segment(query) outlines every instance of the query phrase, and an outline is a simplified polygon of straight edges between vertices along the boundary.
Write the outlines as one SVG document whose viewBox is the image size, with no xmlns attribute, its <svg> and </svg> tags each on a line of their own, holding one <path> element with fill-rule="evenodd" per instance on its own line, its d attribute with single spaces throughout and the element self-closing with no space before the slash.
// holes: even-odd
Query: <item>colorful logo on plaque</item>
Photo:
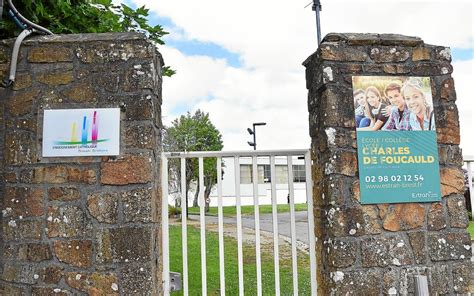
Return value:
<svg viewBox="0 0 474 296">
<path fill-rule="evenodd" d="M 71 124 L 71 132 L 70 141 L 55 141 L 54 144 L 57 145 L 82 145 L 97 144 L 97 143 L 109 141 L 109 139 L 99 139 L 99 119 L 96 111 L 94 111 L 92 118 L 92 124 L 89 117 L 83 115 L 81 134 L 80 141 L 78 135 L 78 125 L 76 121 Z"/>
</svg>

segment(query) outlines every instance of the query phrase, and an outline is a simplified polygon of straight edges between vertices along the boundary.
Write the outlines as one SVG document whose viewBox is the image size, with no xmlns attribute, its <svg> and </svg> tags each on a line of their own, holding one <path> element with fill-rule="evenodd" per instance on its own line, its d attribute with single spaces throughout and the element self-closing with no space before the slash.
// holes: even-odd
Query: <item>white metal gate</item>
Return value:
<svg viewBox="0 0 474 296">
<path fill-rule="evenodd" d="M 257 164 L 258 160 L 264 157 L 269 159 L 271 179 L 271 196 L 273 227 L 273 245 L 275 294 L 280 295 L 279 237 L 277 209 L 275 157 L 285 157 L 287 161 L 289 205 L 290 211 L 291 248 L 293 295 L 298 295 L 297 239 L 296 234 L 293 174 L 293 160 L 297 157 L 303 158 L 306 181 L 306 190 L 310 268 L 311 295 L 317 295 L 314 225 L 310 150 L 296 150 L 245 151 L 235 152 L 166 152 L 162 154 L 162 184 L 163 188 L 162 209 L 163 285 L 164 295 L 170 295 L 169 225 L 168 216 L 168 160 L 175 158 L 180 159 L 181 169 L 181 205 L 186 205 L 186 159 L 197 158 L 199 165 L 199 196 L 201 260 L 202 295 L 208 295 L 206 261 L 206 223 L 204 193 L 204 158 L 217 158 L 217 164 L 218 233 L 219 249 L 220 295 L 226 295 L 224 245 L 224 223 L 222 195 L 222 159 L 233 158 L 234 162 L 237 240 L 238 254 L 238 295 L 245 295 L 244 286 L 244 263 L 242 241 L 242 225 L 240 181 L 240 158 L 251 158 L 252 171 L 253 201 L 255 224 L 255 248 L 257 295 L 269 295 L 262 290 L 262 283 L 259 200 L 258 187 L 258 173 Z M 187 219 L 183 218 L 181 223 L 182 237 L 182 289 L 183 295 L 189 295 L 188 253 L 187 230 Z M 182 206 L 182 217 L 186 217 L 186 207 Z"/>
<path fill-rule="evenodd" d="M 471 213 L 472 220 L 474 221 L 474 198 L 473 193 L 474 195 L 473 185 L 472 180 L 473 182 L 472 168 L 472 164 L 474 161 L 474 156 L 472 155 L 468 155 L 463 157 L 466 168 L 468 175 L 468 187 L 470 199 Z"/>
</svg>

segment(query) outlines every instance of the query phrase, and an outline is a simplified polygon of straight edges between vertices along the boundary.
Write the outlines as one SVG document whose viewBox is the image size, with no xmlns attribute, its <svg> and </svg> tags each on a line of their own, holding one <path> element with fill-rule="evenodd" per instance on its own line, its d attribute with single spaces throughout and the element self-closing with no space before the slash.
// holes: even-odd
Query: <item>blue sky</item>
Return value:
<svg viewBox="0 0 474 296">
<path fill-rule="evenodd" d="M 181 52 L 189 56 L 202 55 L 209 56 L 216 59 L 225 59 L 228 65 L 236 68 L 241 67 L 240 58 L 238 54 L 229 51 L 222 47 L 217 44 L 209 42 L 201 42 L 197 40 L 175 40 L 171 39 L 167 40 L 165 37 L 165 41 L 168 46 L 178 49 Z"/>
<path fill-rule="evenodd" d="M 463 49 L 461 48 L 452 48 L 452 53 L 453 61 L 463 61 L 470 60 L 474 59 L 474 48 Z"/>
<path fill-rule="evenodd" d="M 191 56 L 202 55 L 209 56 L 216 59 L 225 59 L 228 64 L 233 67 L 240 67 L 241 65 L 238 54 L 230 51 L 215 43 L 211 42 L 205 42 L 194 39 L 179 39 L 173 38 L 173 36 L 168 34 L 163 38 L 167 46 L 175 48 L 182 52 L 184 54 Z M 165 17 L 161 17 L 155 13 L 151 13 L 149 17 L 150 24 L 154 25 L 159 24 L 167 31 L 178 32 L 184 35 L 184 31 L 175 25 L 170 18 Z"/>
</svg>

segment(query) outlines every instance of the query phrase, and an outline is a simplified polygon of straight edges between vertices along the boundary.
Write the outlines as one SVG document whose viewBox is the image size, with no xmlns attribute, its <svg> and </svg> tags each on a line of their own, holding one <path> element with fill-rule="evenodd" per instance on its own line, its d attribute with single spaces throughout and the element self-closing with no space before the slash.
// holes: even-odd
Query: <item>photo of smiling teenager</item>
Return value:
<svg viewBox="0 0 474 296">
<path fill-rule="evenodd" d="M 409 109 L 411 113 L 410 116 L 410 124 L 413 130 L 435 130 L 435 125 L 434 116 L 432 108 L 428 103 L 425 95 L 422 89 L 422 82 L 418 79 L 410 79 L 405 82 L 402 88 L 402 94 Z"/>
<path fill-rule="evenodd" d="M 367 126 L 370 124 L 370 120 L 365 121 L 363 122 L 367 122 L 365 125 L 361 126 L 361 121 L 365 119 L 365 91 L 361 89 L 358 89 L 354 91 L 353 95 L 354 99 L 355 113 L 356 127 L 362 127 Z"/>
<path fill-rule="evenodd" d="M 389 116 L 390 116 L 388 121 L 382 129 L 383 130 L 412 130 L 412 126 L 410 124 L 410 111 L 408 108 L 401 92 L 402 84 L 396 81 L 392 81 L 386 86 L 384 91 L 385 95 L 388 99 L 392 106 L 385 108 L 390 110 Z"/>
<path fill-rule="evenodd" d="M 389 116 L 380 111 L 384 109 L 388 106 L 382 102 L 382 97 L 380 92 L 377 88 L 373 86 L 369 86 L 366 90 L 366 100 L 365 104 L 366 108 L 366 117 L 370 119 L 370 123 L 367 127 L 363 127 L 356 129 L 363 131 L 376 131 L 381 129 L 388 120 Z M 362 120 L 361 123 L 362 126 Z"/>
</svg>

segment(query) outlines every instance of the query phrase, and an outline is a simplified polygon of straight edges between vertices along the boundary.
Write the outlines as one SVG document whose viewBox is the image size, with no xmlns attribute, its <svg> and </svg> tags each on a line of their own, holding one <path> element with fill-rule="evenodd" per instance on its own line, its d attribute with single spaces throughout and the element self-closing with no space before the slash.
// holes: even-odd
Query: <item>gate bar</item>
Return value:
<svg viewBox="0 0 474 296">
<path fill-rule="evenodd" d="M 183 273 L 183 294 L 186 296 L 188 295 L 188 263 L 187 252 L 188 248 L 187 243 L 187 205 L 186 203 L 187 199 L 186 176 L 186 160 L 183 156 L 181 159 L 181 205 L 182 211 L 181 215 L 182 225 L 182 241 Z"/>
<path fill-rule="evenodd" d="M 313 192 L 313 188 L 311 166 L 311 152 L 307 151 L 305 154 L 305 172 L 306 184 L 307 204 L 308 226 L 309 244 L 310 252 L 309 250 L 310 260 L 310 265 L 311 287 L 311 296 L 317 296 L 317 277 L 316 273 L 317 269 L 315 252 L 315 248 L 316 242 L 314 229 L 314 221 L 313 198 L 312 194 Z"/>
<path fill-rule="evenodd" d="M 275 287 L 275 295 L 280 295 L 280 284 L 279 261 L 279 243 L 278 220 L 277 202 L 276 189 L 276 175 L 275 160 L 275 156 L 270 156 L 270 166 L 271 172 L 270 176 L 271 178 L 271 196 L 272 200 L 273 228 L 273 235 L 274 253 Z"/>
<path fill-rule="evenodd" d="M 205 211 L 204 188 L 204 179 L 203 158 L 199 156 L 199 188 L 200 190 L 199 194 L 200 214 L 200 225 L 201 259 L 201 265 L 202 287 L 202 295 L 207 295 L 207 276 L 206 255 L 206 239 L 205 226 L 206 228 L 205 219 Z"/>
<path fill-rule="evenodd" d="M 242 235 L 242 226 L 241 207 L 240 184 L 240 165 L 239 156 L 235 156 L 234 159 L 235 184 L 236 204 L 237 226 L 238 251 L 238 263 L 239 285 L 239 295 L 242 296 L 244 295 L 243 258 Z"/>
<path fill-rule="evenodd" d="M 187 152 L 165 152 L 164 155 L 169 158 L 182 158 L 180 157 L 188 158 L 211 157 L 235 157 L 235 155 L 239 155 L 239 157 L 243 157 L 264 156 L 266 157 L 271 156 L 289 156 L 287 155 L 299 156 L 303 155 L 309 150 L 305 149 L 296 149 L 292 150 L 263 150 L 241 151 L 209 151 Z"/>
<path fill-rule="evenodd" d="M 223 212 L 222 189 L 222 160 L 219 156 L 217 159 L 217 172 L 218 206 L 218 221 L 219 243 L 219 255 L 220 277 L 220 295 L 225 296 L 225 271 L 224 250 L 224 246 L 223 223 Z"/>
<path fill-rule="evenodd" d="M 472 185 L 472 171 L 471 164 L 472 160 L 468 160 L 467 162 L 465 159 L 468 175 L 468 182 L 470 198 L 471 212 L 471 220 L 473 220 L 474 222 L 474 199 Z"/>
<path fill-rule="evenodd" d="M 169 295 L 170 282 L 169 269 L 169 239 L 168 216 L 168 160 L 162 153 L 162 217 L 162 245 L 163 267 L 162 279 L 163 283 L 163 293 L 165 296 Z"/>
<path fill-rule="evenodd" d="M 261 260 L 260 229 L 259 208 L 258 185 L 257 159 L 257 157 L 255 154 L 252 158 L 252 171 L 253 179 L 252 177 L 253 186 L 254 208 L 255 225 L 256 247 L 256 260 L 257 282 L 257 295 L 260 296 L 262 295 L 262 283 L 261 264 Z"/>
<path fill-rule="evenodd" d="M 297 259 L 296 236 L 296 228 L 295 215 L 294 194 L 293 173 L 292 156 L 287 156 L 288 174 L 288 180 L 290 199 L 290 221 L 291 237 L 292 247 L 291 245 L 292 253 L 292 259 L 293 281 L 293 295 L 298 296 L 298 272 Z"/>
</svg>

